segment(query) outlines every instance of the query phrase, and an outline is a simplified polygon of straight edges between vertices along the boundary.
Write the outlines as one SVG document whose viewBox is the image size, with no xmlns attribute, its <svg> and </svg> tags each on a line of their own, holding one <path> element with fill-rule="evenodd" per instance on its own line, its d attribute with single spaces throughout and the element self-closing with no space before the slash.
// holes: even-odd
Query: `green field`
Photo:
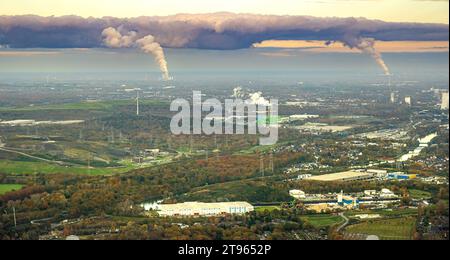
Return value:
<svg viewBox="0 0 450 260">
<path fill-rule="evenodd" d="M 420 190 L 416 190 L 412 189 L 410 190 L 409 191 L 410 197 L 414 199 L 428 199 L 432 198 L 432 194 L 429 192 L 424 191 Z"/>
<path fill-rule="evenodd" d="M 29 107 L 22 107 L 0 108 L 0 111 L 7 112 L 19 112 L 51 110 L 103 110 L 101 111 L 111 110 L 116 107 L 119 106 L 134 105 L 134 101 L 130 100 L 116 100 L 114 101 L 108 101 L 88 102 L 72 103 L 62 104 L 44 105 Z M 163 101 L 145 100 L 141 100 L 140 103 L 142 105 L 166 105 L 169 104 Z"/>
<path fill-rule="evenodd" d="M 24 185 L 14 184 L 0 184 L 0 195 L 2 195 L 12 191 L 16 191 L 21 189 L 23 186 Z"/>
<path fill-rule="evenodd" d="M 383 220 L 369 221 L 349 226 L 346 228 L 345 232 L 349 234 L 357 234 L 374 235 L 378 236 L 382 240 L 411 240 L 414 234 L 416 219 L 411 217 L 405 218 L 387 219 Z"/>
<path fill-rule="evenodd" d="M 303 217 L 302 219 L 306 222 L 317 228 L 321 228 L 328 227 L 333 225 L 342 223 L 344 220 L 339 216 L 326 214 L 322 214 L 320 215 L 311 215 Z"/>
<path fill-rule="evenodd" d="M 413 208 L 412 209 L 406 208 L 404 209 L 395 209 L 391 210 L 381 209 L 375 210 L 349 211 L 344 214 L 348 217 L 354 217 L 355 215 L 366 214 L 378 214 L 383 217 L 389 217 L 391 218 L 396 217 L 401 218 L 399 217 L 417 216 L 418 212 L 418 210 Z"/>
<path fill-rule="evenodd" d="M 133 169 L 132 167 L 110 168 L 93 168 L 89 169 L 86 167 L 67 167 L 49 163 L 43 162 L 24 162 L 5 160 L 0 160 L 0 172 L 7 174 L 38 174 L 36 173 L 51 174 L 63 173 L 72 174 L 82 174 L 101 175 L 105 175 L 121 173 L 127 172 Z"/>
<path fill-rule="evenodd" d="M 258 212 L 263 212 L 268 211 L 270 212 L 276 210 L 280 210 L 282 209 L 278 206 L 257 206 L 259 207 L 255 207 L 255 211 Z"/>
</svg>

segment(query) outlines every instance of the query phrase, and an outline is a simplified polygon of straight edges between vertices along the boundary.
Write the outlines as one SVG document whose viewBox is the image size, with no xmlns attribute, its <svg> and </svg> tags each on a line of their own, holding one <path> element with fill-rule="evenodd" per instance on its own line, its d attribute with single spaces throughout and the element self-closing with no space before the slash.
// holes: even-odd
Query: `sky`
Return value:
<svg viewBox="0 0 450 260">
<path fill-rule="evenodd" d="M 326 44 L 322 41 L 305 41 L 287 40 L 283 41 L 269 40 L 260 43 L 254 44 L 254 47 L 259 48 L 271 48 L 294 49 L 301 49 L 305 51 L 318 52 L 328 52 L 339 53 L 343 52 L 347 53 L 352 52 L 357 54 L 360 50 L 347 48 L 341 42 L 335 42 L 331 44 Z M 382 41 L 377 41 L 376 46 L 377 50 L 384 53 L 423 52 L 449 52 L 449 42 L 443 41 L 388 41 L 390 42 Z M 280 52 L 280 55 L 287 55 L 286 52 Z"/>
<path fill-rule="evenodd" d="M 77 15 L 85 17 L 91 16 L 96 17 L 110 16 L 119 17 L 128 17 L 166 15 L 181 13 L 200 13 L 223 12 L 248 13 L 286 15 L 308 15 L 322 17 L 363 17 L 395 22 L 449 23 L 449 0 L 443 0 L 163 0 L 53 0 L 2 0 L 0 4 L 0 15 L 20 15 L 31 14 L 45 16 Z"/>
<path fill-rule="evenodd" d="M 448 52 L 449 29 L 448 31 L 449 0 L 226 0 L 84 0 L 0 0 L 0 49 L 19 48 L 137 48 L 139 40 L 149 36 L 159 46 L 165 48 L 183 48 L 223 50 L 234 50 L 255 47 L 265 47 L 308 50 L 316 52 L 361 52 L 371 55 L 383 66 L 379 52 Z"/>
</svg>

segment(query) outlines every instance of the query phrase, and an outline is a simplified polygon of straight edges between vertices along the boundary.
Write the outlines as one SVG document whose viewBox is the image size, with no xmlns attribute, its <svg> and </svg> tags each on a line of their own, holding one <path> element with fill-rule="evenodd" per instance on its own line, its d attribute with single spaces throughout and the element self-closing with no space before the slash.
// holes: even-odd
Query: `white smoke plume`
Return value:
<svg viewBox="0 0 450 260">
<path fill-rule="evenodd" d="M 249 95 L 249 99 L 251 103 L 252 104 L 266 106 L 271 106 L 270 100 L 269 102 L 262 94 L 262 92 L 256 92 Z"/>
<path fill-rule="evenodd" d="M 228 50 L 248 48 L 254 44 L 267 40 L 281 39 L 306 40 L 341 41 L 343 35 L 350 35 L 356 38 L 372 38 L 384 41 L 448 41 L 449 37 L 448 24 L 402 23 L 386 22 L 361 18 L 338 18 L 328 17 L 260 15 L 223 13 L 212 13 L 210 14 L 188 14 L 168 16 L 125 18 L 106 17 L 102 18 L 84 18 L 75 16 L 49 17 L 42 17 L 30 15 L 22 16 L 0 16 L 0 45 L 9 45 L 14 48 L 95 48 L 104 45 L 100 36 L 104 29 L 109 27 L 120 28 L 124 31 L 133 31 L 138 32 L 139 38 L 149 35 L 154 35 L 162 47 Z"/>
<path fill-rule="evenodd" d="M 237 98 L 243 98 L 245 94 L 244 95 L 243 88 L 239 86 L 233 89 L 233 93 L 232 97 Z"/>
<path fill-rule="evenodd" d="M 104 39 L 104 43 L 107 47 L 114 48 L 128 48 L 132 47 L 137 39 L 137 33 L 133 31 L 129 32 L 128 33 L 127 35 L 123 35 L 117 30 L 114 28 L 110 27 L 103 30 L 102 35 Z"/>
<path fill-rule="evenodd" d="M 390 75 L 391 75 L 389 67 L 387 65 L 383 59 L 381 54 L 375 47 L 375 39 L 371 38 L 351 37 L 346 37 L 346 39 L 342 41 L 347 47 L 351 48 L 355 48 L 359 50 L 372 56 L 383 71 L 385 75 L 389 76 Z"/>
<path fill-rule="evenodd" d="M 156 42 L 154 36 L 150 35 L 143 37 L 145 38 L 138 39 L 137 33 L 133 31 L 128 32 L 125 36 L 120 31 L 114 28 L 110 27 L 103 30 L 102 35 L 104 40 L 103 41 L 106 46 L 112 48 L 124 48 L 137 47 L 146 53 L 153 55 L 157 64 L 158 64 L 163 75 L 163 80 L 170 80 L 170 78 L 167 61 L 165 57 L 164 51 L 160 44 Z"/>
<path fill-rule="evenodd" d="M 151 35 L 149 35 L 145 37 L 141 39 L 140 39 L 136 42 L 139 47 L 145 52 L 153 55 L 155 59 L 155 60 L 159 66 L 161 71 L 163 74 L 163 79 L 166 80 L 170 80 L 170 78 L 167 61 L 166 62 L 165 54 L 163 49 L 159 43 L 155 41 L 155 38 Z"/>
</svg>

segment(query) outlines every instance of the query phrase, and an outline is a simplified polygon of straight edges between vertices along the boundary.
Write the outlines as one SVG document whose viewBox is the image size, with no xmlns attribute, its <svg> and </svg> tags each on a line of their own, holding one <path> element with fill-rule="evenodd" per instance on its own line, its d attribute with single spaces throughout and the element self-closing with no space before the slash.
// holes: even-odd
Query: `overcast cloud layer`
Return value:
<svg viewBox="0 0 450 260">
<path fill-rule="evenodd" d="M 387 41 L 449 41 L 449 28 L 446 24 L 395 23 L 361 18 L 320 18 L 305 16 L 273 16 L 221 13 L 211 14 L 193 15 L 189 14 L 161 17 L 143 17 L 124 19 L 110 17 L 104 18 L 83 18 L 74 16 L 56 17 L 22 16 L 0 16 L 0 46 L 8 46 L 12 48 L 84 48 L 103 47 L 102 31 L 106 28 L 113 27 L 125 32 L 135 31 L 140 38 L 151 34 L 163 47 L 182 48 L 221 49 L 237 49 L 250 47 L 255 43 L 271 39 L 289 39 L 338 41 L 349 42 L 348 39 L 369 38 Z"/>
</svg>

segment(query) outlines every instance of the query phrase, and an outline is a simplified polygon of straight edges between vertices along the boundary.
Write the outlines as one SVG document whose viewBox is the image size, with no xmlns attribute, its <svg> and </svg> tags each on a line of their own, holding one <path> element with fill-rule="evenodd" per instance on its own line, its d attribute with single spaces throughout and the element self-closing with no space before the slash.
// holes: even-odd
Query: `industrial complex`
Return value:
<svg viewBox="0 0 450 260">
<path fill-rule="evenodd" d="M 384 180 L 386 179 L 403 180 L 407 180 L 416 179 L 418 175 L 412 174 L 408 174 L 401 172 L 395 172 L 389 173 L 384 170 L 376 170 L 371 169 L 367 170 L 354 170 L 336 173 L 313 176 L 311 176 L 303 179 L 306 180 L 315 181 L 330 182 L 343 181 L 341 182 L 362 181 L 367 181 L 376 179 L 380 179 Z"/>
<path fill-rule="evenodd" d="M 363 192 L 348 194 L 344 194 L 343 190 L 339 193 L 321 194 L 308 194 L 300 190 L 290 190 L 290 196 L 303 203 L 308 210 L 318 213 L 358 209 L 361 205 L 365 205 L 366 208 L 385 208 L 389 204 L 394 204 L 400 202 L 400 197 L 390 190 L 385 188 L 380 191 L 372 190 L 366 190 Z"/>
</svg>

